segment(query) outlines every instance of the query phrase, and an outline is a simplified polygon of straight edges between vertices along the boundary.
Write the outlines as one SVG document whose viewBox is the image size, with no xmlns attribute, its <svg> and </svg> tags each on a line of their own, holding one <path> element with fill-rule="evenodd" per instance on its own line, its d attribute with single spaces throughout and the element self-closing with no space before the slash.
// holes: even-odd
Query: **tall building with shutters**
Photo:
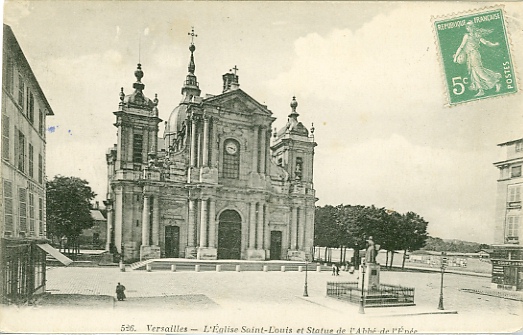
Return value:
<svg viewBox="0 0 523 335">
<path fill-rule="evenodd" d="M 181 100 L 164 124 L 158 115 L 159 101 L 157 97 L 151 100 L 144 95 L 145 86 L 142 82 L 144 73 L 139 63 L 135 72 L 136 80 L 131 94 L 120 93 L 120 102 L 116 113 L 117 143 L 107 151 L 108 185 L 106 206 L 108 210 L 108 249 L 121 253 L 126 261 L 155 258 L 240 259 L 256 260 L 279 259 L 304 260 L 313 246 L 315 198 L 313 185 L 314 129 L 309 130 L 298 120 L 297 101 L 292 97 L 287 123 L 279 129 L 273 128 L 274 117 L 269 109 L 239 88 L 239 77 L 235 68 L 222 76 L 224 90 L 219 94 L 202 96 L 195 72 L 195 45 L 191 42 L 188 73 L 181 87 Z M 159 125 L 164 125 L 163 139 L 158 137 Z"/>
<path fill-rule="evenodd" d="M 523 185 L 522 167 L 523 165 L 523 138 L 502 143 L 498 145 L 503 152 L 503 160 L 499 161 L 493 164 L 499 169 L 500 174 L 497 183 L 497 196 L 495 220 L 495 235 L 494 239 L 493 252 L 490 256 L 493 267 L 492 270 L 492 287 L 513 290 L 523 290 L 523 220 L 521 196 Z"/>
<path fill-rule="evenodd" d="M 34 293 L 45 291 L 45 255 L 38 245 L 45 243 L 46 225 L 45 198 L 46 117 L 52 116 L 53 112 L 11 28 L 4 24 L 3 29 L 2 86 L 1 153 L 2 157 L 1 180 L 1 193 L 2 205 L 0 209 L 1 220 L 2 276 L 1 284 L 2 302 L 8 302 L 28 298 Z"/>
</svg>

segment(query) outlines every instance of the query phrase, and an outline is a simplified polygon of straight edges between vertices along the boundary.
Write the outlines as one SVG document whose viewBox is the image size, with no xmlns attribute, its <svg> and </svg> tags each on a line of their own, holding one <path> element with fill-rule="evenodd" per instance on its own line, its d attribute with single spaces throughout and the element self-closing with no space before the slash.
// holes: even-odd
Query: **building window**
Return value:
<svg viewBox="0 0 523 335">
<path fill-rule="evenodd" d="M 41 184 L 43 184 L 43 157 L 40 153 L 38 159 L 38 182 Z"/>
<path fill-rule="evenodd" d="M 521 165 L 519 166 L 513 166 L 511 169 L 511 176 L 512 178 L 517 177 L 521 177 Z"/>
<path fill-rule="evenodd" d="M 301 157 L 297 157 L 296 159 L 295 176 L 297 180 L 301 180 L 303 176 L 303 160 Z"/>
<path fill-rule="evenodd" d="M 13 94 L 14 82 L 14 64 L 12 58 L 8 56 L 6 60 L 6 72 L 5 83 L 5 87 L 8 93 Z"/>
<path fill-rule="evenodd" d="M 28 96 L 29 103 L 28 104 L 28 118 L 30 123 L 33 124 L 34 124 L 34 97 L 32 93 L 29 93 Z"/>
<path fill-rule="evenodd" d="M 27 190 L 23 188 L 19 188 L 19 227 L 20 231 L 26 231 L 27 227 Z"/>
<path fill-rule="evenodd" d="M 224 142 L 223 163 L 223 177 L 233 179 L 239 179 L 240 152 L 240 148 L 239 144 L 236 140 L 230 139 Z"/>
<path fill-rule="evenodd" d="M 521 185 L 513 185 L 508 187 L 508 202 L 520 202 L 521 200 Z"/>
<path fill-rule="evenodd" d="M 2 158 L 8 161 L 9 161 L 10 155 L 10 120 L 8 116 L 4 115 L 2 115 Z"/>
<path fill-rule="evenodd" d="M 44 228 L 43 205 L 43 198 L 39 198 L 38 217 L 39 235 L 42 236 L 44 235 Z"/>
<path fill-rule="evenodd" d="M 282 157 L 278 158 L 277 163 L 277 164 L 279 167 L 283 167 L 283 159 Z"/>
<path fill-rule="evenodd" d="M 519 141 L 521 142 L 516 142 L 515 147 L 515 151 L 518 152 L 523 151 L 523 141 Z"/>
<path fill-rule="evenodd" d="M 520 217 L 518 216 L 509 216 L 507 217 L 506 230 L 506 237 L 512 238 L 517 237 L 518 237 L 519 226 L 520 222 Z"/>
<path fill-rule="evenodd" d="M 141 134 L 134 134 L 133 137 L 133 162 L 136 163 L 141 163 L 143 162 L 142 158 L 143 144 L 143 135 Z"/>
<path fill-rule="evenodd" d="M 30 177 L 32 178 L 34 175 L 34 150 L 33 145 L 29 143 L 29 152 L 28 150 L 29 157 L 28 162 L 29 160 L 29 166 L 28 170 L 29 176 Z"/>
<path fill-rule="evenodd" d="M 38 130 L 39 128 L 39 134 L 43 136 L 45 127 L 44 118 L 44 114 L 42 110 L 43 109 L 39 109 L 39 125 Z"/>
<path fill-rule="evenodd" d="M 3 186 L 4 200 L 4 211 L 5 227 L 5 231 L 9 231 L 9 232 L 13 233 L 14 226 L 13 223 L 13 199 L 12 186 L 12 182 L 7 180 L 4 180 Z"/>
<path fill-rule="evenodd" d="M 18 131 L 17 141 L 16 145 L 17 161 L 17 166 L 19 171 L 24 172 L 25 170 L 25 136 L 19 129 Z"/>
<path fill-rule="evenodd" d="M 35 229 L 35 211 L 34 194 L 31 192 L 29 192 L 29 227 L 30 235 L 34 235 Z"/>
<path fill-rule="evenodd" d="M 18 99 L 18 103 L 23 110 L 24 104 L 24 81 L 23 77 L 21 73 L 19 73 L 19 84 Z"/>
</svg>

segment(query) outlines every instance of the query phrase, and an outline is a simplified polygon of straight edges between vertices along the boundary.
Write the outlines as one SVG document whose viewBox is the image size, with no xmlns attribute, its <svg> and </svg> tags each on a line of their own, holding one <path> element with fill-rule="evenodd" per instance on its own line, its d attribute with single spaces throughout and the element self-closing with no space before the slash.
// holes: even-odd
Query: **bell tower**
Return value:
<svg viewBox="0 0 523 335">
<path fill-rule="evenodd" d="M 140 171 L 147 163 L 147 158 L 149 153 L 156 153 L 157 149 L 157 143 L 158 125 L 161 121 L 158 116 L 158 100 L 156 94 L 153 102 L 143 94 L 145 86 L 141 81 L 144 74 L 139 63 L 135 72 L 136 82 L 133 83 L 134 92 L 130 95 L 126 95 L 122 86 L 120 93 L 120 101 L 118 111 L 114 112 L 116 119 L 115 125 L 118 129 L 117 140 L 117 146 L 115 166 L 115 170 L 136 170 Z"/>
<path fill-rule="evenodd" d="M 286 222 L 289 241 L 286 258 L 290 260 L 304 260 L 310 255 L 314 237 L 314 205 L 316 201 L 313 185 L 313 167 L 314 149 L 317 145 L 314 139 L 314 127 L 309 131 L 298 119 L 297 107 L 298 103 L 294 96 L 290 104 L 291 112 L 288 116 L 287 124 L 278 131 L 274 130 L 273 140 L 271 148 L 274 162 L 288 173 L 288 186 L 286 200 L 290 213 Z"/>
</svg>

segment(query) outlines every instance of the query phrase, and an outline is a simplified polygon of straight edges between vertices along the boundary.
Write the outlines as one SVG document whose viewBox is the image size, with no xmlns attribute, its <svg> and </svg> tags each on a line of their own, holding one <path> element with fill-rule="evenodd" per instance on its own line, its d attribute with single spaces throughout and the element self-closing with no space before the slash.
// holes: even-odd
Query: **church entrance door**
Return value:
<svg viewBox="0 0 523 335">
<path fill-rule="evenodd" d="M 165 258 L 178 258 L 179 256 L 180 231 L 179 226 L 165 226 Z"/>
<path fill-rule="evenodd" d="M 279 260 L 281 259 L 282 239 L 282 232 L 280 231 L 271 231 L 270 253 L 270 259 L 273 260 Z"/>
<path fill-rule="evenodd" d="M 226 210 L 219 215 L 218 239 L 217 258 L 220 259 L 241 259 L 241 217 L 235 210 Z"/>
</svg>

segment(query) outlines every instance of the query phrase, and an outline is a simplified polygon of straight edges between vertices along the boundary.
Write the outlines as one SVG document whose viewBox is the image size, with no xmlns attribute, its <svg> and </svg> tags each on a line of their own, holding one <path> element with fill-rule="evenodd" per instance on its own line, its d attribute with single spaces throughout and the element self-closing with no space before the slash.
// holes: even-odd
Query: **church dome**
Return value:
<svg viewBox="0 0 523 335">
<path fill-rule="evenodd" d="M 187 105 L 183 104 L 178 106 L 172 111 L 168 120 L 164 135 L 164 139 L 168 135 L 176 135 L 186 126 L 187 112 Z"/>
</svg>

